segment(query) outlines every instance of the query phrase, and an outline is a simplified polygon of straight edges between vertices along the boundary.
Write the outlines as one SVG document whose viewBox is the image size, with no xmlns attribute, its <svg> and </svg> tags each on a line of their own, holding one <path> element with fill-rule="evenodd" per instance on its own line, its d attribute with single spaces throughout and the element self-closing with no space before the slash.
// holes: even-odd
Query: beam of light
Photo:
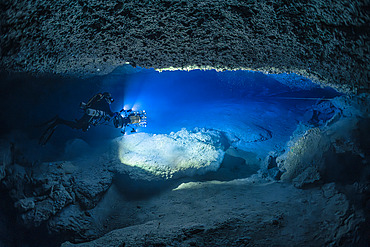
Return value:
<svg viewBox="0 0 370 247">
<path fill-rule="evenodd" d="M 143 109 L 142 106 L 142 104 L 138 102 L 135 102 L 135 103 L 131 109 L 134 111 L 138 111 Z"/>
<path fill-rule="evenodd" d="M 319 101 L 323 100 L 330 101 L 333 99 L 317 98 L 306 98 L 290 97 L 273 97 L 276 99 L 294 100 L 312 100 Z"/>
<path fill-rule="evenodd" d="M 191 130 L 196 127 L 219 130 L 223 131 L 239 142 L 240 147 L 250 149 L 254 152 L 264 152 L 271 151 L 276 146 L 282 145 L 287 141 L 299 122 L 304 118 L 304 114 L 316 103 L 322 100 L 329 100 L 337 95 L 315 85 L 307 86 L 309 82 L 305 80 L 305 87 L 283 85 L 273 78 L 259 73 L 244 71 L 228 71 L 224 72 L 208 71 L 193 71 L 159 72 L 152 70 L 141 70 L 126 77 L 124 85 L 117 85 L 120 93 L 125 92 L 120 96 L 124 102 L 124 110 L 133 109 L 132 111 L 147 110 L 148 126 L 139 130 L 147 133 L 158 134 L 167 134 L 178 131 L 183 128 Z M 266 138 L 264 129 L 272 133 L 272 138 Z M 266 141 L 263 145 L 258 143 L 261 139 Z"/>
<path fill-rule="evenodd" d="M 239 179 L 235 179 L 230 181 L 221 181 L 215 180 L 199 182 L 188 182 L 182 183 L 177 187 L 172 190 L 173 191 L 181 190 L 198 189 L 206 187 L 214 186 L 227 185 L 240 185 L 244 186 L 248 185 L 259 186 L 265 186 L 269 184 L 270 184 L 274 183 L 272 182 L 267 183 L 266 181 L 262 180 L 257 176 L 251 176 L 253 177 Z"/>
<path fill-rule="evenodd" d="M 130 109 L 132 109 L 132 105 L 127 104 L 125 105 L 124 105 L 123 109 L 126 111 Z"/>
</svg>

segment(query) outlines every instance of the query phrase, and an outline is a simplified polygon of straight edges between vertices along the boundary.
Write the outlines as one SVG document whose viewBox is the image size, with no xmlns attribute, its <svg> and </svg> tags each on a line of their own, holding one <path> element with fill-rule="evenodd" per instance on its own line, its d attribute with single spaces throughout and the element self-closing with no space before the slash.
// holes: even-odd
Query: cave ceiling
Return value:
<svg viewBox="0 0 370 247">
<path fill-rule="evenodd" d="M 251 0 L 247 1 L 227 0 L 186 1 L 182 0 L 159 0 L 109 1 L 97 0 L 47 1 L 43 0 L 25 1 L 3 0 L 0 4 L 1 12 L 0 67 L 3 72 L 29 72 L 35 74 L 55 74 L 85 77 L 110 73 L 115 68 L 126 63 L 146 68 L 165 69 L 249 69 L 269 73 L 292 72 L 305 76 L 313 80 L 342 90 L 360 93 L 369 91 L 369 1 L 321 1 Z"/>
</svg>

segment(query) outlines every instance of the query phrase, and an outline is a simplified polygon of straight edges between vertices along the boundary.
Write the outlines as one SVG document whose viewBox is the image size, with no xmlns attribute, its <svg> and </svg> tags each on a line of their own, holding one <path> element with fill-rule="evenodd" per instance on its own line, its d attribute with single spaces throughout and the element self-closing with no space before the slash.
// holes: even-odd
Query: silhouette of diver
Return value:
<svg viewBox="0 0 370 247">
<path fill-rule="evenodd" d="M 44 145 L 47 143 L 53 134 L 57 126 L 61 124 L 66 125 L 74 129 L 80 129 L 85 132 L 89 129 L 91 125 L 95 126 L 103 123 L 110 120 L 119 113 L 113 113 L 110 108 L 110 104 L 114 101 L 109 92 L 105 92 L 103 93 L 99 93 L 92 97 L 87 103 L 81 102 L 80 108 L 84 110 L 84 114 L 81 118 L 74 121 L 65 120 L 56 116 L 45 124 L 43 124 L 48 126 L 47 128 L 41 136 L 39 140 L 39 144 Z"/>
</svg>

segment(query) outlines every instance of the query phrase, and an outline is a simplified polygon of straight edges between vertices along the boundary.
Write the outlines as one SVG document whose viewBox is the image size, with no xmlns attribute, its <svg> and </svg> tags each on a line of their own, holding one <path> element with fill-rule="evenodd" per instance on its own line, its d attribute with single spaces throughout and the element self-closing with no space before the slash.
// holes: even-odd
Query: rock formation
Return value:
<svg viewBox="0 0 370 247">
<path fill-rule="evenodd" d="M 73 141 L 67 150 L 68 160 L 34 163 L 18 152 L 14 143 L 0 141 L 0 169 L 1 195 L 7 198 L 1 202 L 0 223 L 0 245 L 28 245 L 28 234 L 15 243 L 13 229 L 20 231 L 26 229 L 38 239 L 37 232 L 48 232 L 56 245 L 71 246 L 194 246 L 198 244 L 252 246 L 286 245 L 355 246 L 366 243 L 364 219 L 369 219 L 369 158 L 368 144 L 369 106 L 369 94 L 369 1 L 344 1 L 230 0 L 223 1 L 155 0 L 93 0 L 51 1 L 3 0 L 0 4 L 0 76 L 22 73 L 42 76 L 52 74 L 81 78 L 107 74 L 124 64 L 160 70 L 193 69 L 207 69 L 228 70 L 244 69 L 273 73 L 297 73 L 293 77 L 308 78 L 318 83 L 334 87 L 340 91 L 356 95 L 340 97 L 332 101 L 333 107 L 326 105 L 316 110 L 323 118 L 312 115 L 309 123 L 300 124 L 285 149 L 267 156 L 259 173 L 251 178 L 226 182 L 190 182 L 186 180 L 192 173 L 192 167 L 202 167 L 203 171 L 217 170 L 224 157 L 236 159 L 242 163 L 257 158 L 238 150 L 238 145 L 227 151 L 228 146 L 239 143 L 240 138 L 234 134 L 208 130 L 184 131 L 164 136 L 139 135 L 148 145 L 144 151 L 133 148 L 136 140 L 132 135 L 124 144 L 119 156 L 117 145 L 110 152 L 95 154 L 84 142 Z M 163 144 L 176 154 L 185 154 L 174 162 L 164 151 L 159 158 L 157 144 Z M 252 140 L 266 140 L 271 138 L 267 129 L 257 136 L 248 136 Z M 92 155 L 87 159 L 78 159 L 80 148 Z M 134 152 L 141 153 L 142 164 L 128 156 Z M 286 83 L 291 76 L 283 74 L 274 78 Z M 162 176 L 160 181 L 153 181 L 153 172 Z M 153 198 L 153 192 L 164 191 L 160 196 Z M 189 142 L 198 148 L 190 151 Z M 171 178 L 171 183 L 162 183 L 165 178 Z M 15 115 L 9 117 L 15 122 L 19 119 Z M 5 89 L 11 89 L 11 83 L 7 82 Z M 161 166 L 155 165 L 161 159 Z"/>
<path fill-rule="evenodd" d="M 225 151 L 228 147 L 228 140 L 221 132 L 213 130 L 203 130 L 189 131 L 182 129 L 181 131 L 167 135 L 161 134 L 152 134 L 140 133 L 133 135 L 124 136 L 116 140 L 119 146 L 119 155 L 120 159 L 123 164 L 140 168 L 162 179 L 170 179 L 175 177 L 188 176 L 199 174 L 203 174 L 209 171 L 216 171 L 220 166 L 224 157 Z"/>
<path fill-rule="evenodd" d="M 173 68 L 214 68 L 219 70 L 244 68 L 262 71 L 270 73 L 293 72 L 346 91 L 363 92 L 369 90 L 369 16 L 366 12 L 369 8 L 369 1 L 342 1 L 338 0 L 309 2 L 305 1 L 239 1 L 235 0 L 223 1 L 187 1 L 183 0 L 169 1 L 136 0 L 132 1 L 108 1 L 95 0 L 63 1 L 53 2 L 41 0 L 31 1 L 18 1 L 4 0 L 0 5 L 2 14 L 0 20 L 1 30 L 0 39 L 1 55 L 0 66 L 2 70 L 9 71 L 40 73 L 53 73 L 77 76 L 86 76 L 106 74 L 119 65 L 129 62 L 134 65 L 158 69 Z"/>
</svg>

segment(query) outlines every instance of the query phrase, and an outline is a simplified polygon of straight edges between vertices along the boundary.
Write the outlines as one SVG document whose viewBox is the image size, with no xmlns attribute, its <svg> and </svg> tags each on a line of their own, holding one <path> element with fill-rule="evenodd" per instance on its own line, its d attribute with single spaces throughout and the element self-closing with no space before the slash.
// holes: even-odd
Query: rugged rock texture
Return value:
<svg viewBox="0 0 370 247">
<path fill-rule="evenodd" d="M 68 162 L 64 161 L 54 162 L 46 162 L 41 164 L 37 164 L 33 167 L 24 167 L 17 164 L 7 164 L 5 167 L 6 177 L 2 178 L 2 188 L 8 191 L 10 198 L 14 203 L 14 207 L 18 215 L 18 220 L 20 225 L 27 228 L 36 228 L 42 225 L 47 225 L 49 232 L 62 234 L 71 233 L 76 239 L 81 238 L 86 239 L 92 235 L 97 237 L 95 230 L 87 231 L 91 224 L 91 219 L 85 212 L 95 207 L 112 184 L 113 172 L 108 171 L 107 167 L 109 164 L 103 164 L 97 161 L 88 161 L 88 167 L 81 161 Z"/>
<path fill-rule="evenodd" d="M 222 132 L 214 130 L 198 129 L 191 131 L 183 129 L 175 133 L 165 134 L 154 134 L 140 133 L 133 135 L 127 135 L 115 140 L 119 148 L 119 156 L 122 163 L 126 165 L 140 168 L 160 178 L 165 179 L 176 178 L 186 176 L 190 176 L 198 174 L 203 174 L 209 171 L 216 171 L 220 166 L 223 160 L 225 152 L 229 145 L 229 141 Z M 119 167 L 123 167 L 121 164 Z"/>
<path fill-rule="evenodd" d="M 11 208 L 18 219 L 18 226 L 27 227 L 33 235 L 41 229 L 56 245 L 66 241 L 63 246 L 185 246 L 197 244 L 201 246 L 249 246 L 287 245 L 292 246 L 359 246 L 368 240 L 364 221 L 369 219 L 369 190 L 368 141 L 369 97 L 346 97 L 331 101 L 338 111 L 332 118 L 325 122 L 320 122 L 327 116 L 312 119 L 321 126 L 297 132 L 288 147 L 286 153 L 274 154 L 266 158 L 266 169 L 274 179 L 293 180 L 294 186 L 284 181 L 271 183 L 256 175 L 246 179 L 234 179 L 230 182 L 210 181 L 213 176 L 197 180 L 201 182 L 180 183 L 189 181 L 189 177 L 173 179 L 150 180 L 148 174 L 157 177 L 135 161 L 136 167 L 123 165 L 120 160 L 116 143 L 111 146 L 105 144 L 96 150 L 79 140 L 74 140 L 66 147 L 67 157 L 76 157 L 68 161 L 61 161 L 38 163 L 27 162 L 26 157 L 14 155 L 19 153 L 14 145 L 0 142 L 0 171 L 1 193 L 6 196 Z M 235 166 L 230 167 L 235 174 L 242 172 L 235 163 L 240 162 L 244 167 L 257 157 L 251 153 L 232 147 L 225 152 L 232 138 L 214 130 L 198 129 L 194 131 L 183 130 L 167 135 L 145 136 L 144 140 L 140 138 L 126 141 L 126 148 L 142 145 L 129 151 L 147 150 L 134 159 L 145 157 L 145 165 L 159 166 L 159 175 L 169 170 L 162 165 L 172 166 L 165 151 L 172 151 L 182 166 L 173 167 L 174 177 L 193 175 L 186 163 L 198 161 L 190 164 L 199 167 L 224 156 L 223 165 L 232 157 Z M 0 240 L 7 235 L 14 237 L 15 227 L 7 229 L 6 219 L 0 222 Z M 149 153 L 150 149 L 162 143 L 167 149 Z M 321 182 L 303 190 L 297 188 L 317 181 Z M 195 154 L 186 149 L 191 143 L 197 147 Z M 229 171 L 224 167 L 218 171 L 226 178 Z M 357 135 L 366 140 L 362 143 L 353 141 Z M 34 246 L 51 246 L 33 241 Z M 3 245 L 12 246 L 10 240 Z M 178 154 L 176 148 L 184 149 Z"/>
<path fill-rule="evenodd" d="M 370 119 L 369 111 L 370 103 L 369 98 L 365 95 L 350 99 L 347 97 L 337 97 L 331 103 L 335 111 L 330 119 L 323 122 L 320 120 L 320 107 L 317 107 L 315 118 L 312 118 L 308 125 L 299 125 L 287 146 L 286 151 L 282 154 L 275 157 L 276 166 L 283 172 L 281 179 L 288 181 L 292 181 L 298 188 L 322 180 L 338 181 L 348 183 L 356 181 L 366 182 L 368 174 L 362 174 L 356 170 L 365 168 L 369 162 L 367 146 L 362 146 L 358 140 L 357 131 L 363 131 L 368 132 L 368 127 L 363 128 L 360 123 L 364 119 Z M 266 160 L 266 168 L 272 161 Z M 328 111 L 329 107 L 324 107 L 322 111 Z M 320 127 L 315 127 L 316 122 L 320 123 Z M 340 170 L 340 172 L 334 172 L 334 170 Z M 344 160 L 339 160 L 341 156 Z M 273 158 L 274 154 L 269 157 Z"/>
<path fill-rule="evenodd" d="M 247 179 L 223 183 L 219 182 L 190 183 L 182 184 L 176 189 L 165 193 L 151 200 L 137 201 L 135 205 L 130 206 L 137 208 L 132 217 L 142 221 L 130 226 L 112 231 L 100 238 L 93 241 L 79 244 L 74 244 L 67 242 L 61 245 L 65 247 L 78 246 L 82 247 L 95 246 L 108 246 L 112 247 L 121 246 L 361 246 L 357 238 L 352 236 L 358 224 L 363 221 L 361 215 L 356 215 L 343 194 L 339 193 L 333 184 L 327 184 L 321 187 L 308 190 L 298 190 L 291 185 L 275 183 L 262 184 Z M 117 214 L 110 220 L 114 222 Z M 121 205 L 116 202 L 111 205 Z"/>
<path fill-rule="evenodd" d="M 12 159 L 14 147 L 1 142 L 0 178 L 1 188 L 10 198 L 17 216 L 19 225 L 31 229 L 35 229 L 45 226 L 49 232 L 66 239 L 71 239 L 76 242 L 94 239 L 118 227 L 125 226 L 126 218 L 130 218 L 125 213 L 122 221 L 116 224 L 108 224 L 103 227 L 99 221 L 106 221 L 111 211 L 111 201 L 100 202 L 106 195 L 113 183 L 113 177 L 117 172 L 120 176 L 121 188 L 126 196 L 136 196 L 142 190 L 152 192 L 169 185 L 160 183 L 160 188 L 155 188 L 155 183 L 148 182 L 149 178 L 156 177 L 165 180 L 175 174 L 179 176 L 190 176 L 200 170 L 217 170 L 222 162 L 228 143 L 227 138 L 219 131 L 200 129 L 189 131 L 184 130 L 168 135 L 149 135 L 144 133 L 123 137 L 125 142 L 113 141 L 112 145 L 107 147 L 108 151 L 96 151 L 80 140 L 74 140 L 66 147 L 67 157 L 75 157 L 69 161 L 46 162 L 33 164 L 26 162 L 21 164 L 17 163 L 18 159 Z M 142 164 L 136 163 L 124 165 L 120 162 L 118 153 L 119 151 L 132 158 L 146 161 Z M 146 182 L 142 189 L 135 189 L 134 179 L 142 179 L 140 183 Z M 124 142 L 128 150 L 117 147 Z M 79 151 L 81 155 L 76 158 L 73 153 Z M 136 165 L 135 169 L 129 169 L 129 165 Z M 158 153 L 157 146 L 163 151 Z M 192 145 L 199 146 L 193 150 Z M 140 152 L 141 146 L 145 152 Z M 143 174 L 150 173 L 151 177 Z"/>
<path fill-rule="evenodd" d="M 165 0 L 157 1 L 117 1 L 86 0 L 52 2 L 43 0 L 29 1 L 22 0 L 16 1 L 5 0 L 0 3 L 1 17 L 1 36 L 0 40 L 1 54 L 0 67 L 5 71 L 42 72 L 85 76 L 110 73 L 116 66 L 129 62 L 142 67 L 165 68 L 198 68 L 234 69 L 243 68 L 271 72 L 294 72 L 327 84 L 331 84 L 343 90 L 349 89 L 360 92 L 369 90 L 369 14 L 369 1 L 289 1 L 281 0 L 271 1 L 263 0 L 191 1 L 183 0 L 169 1 Z"/>
</svg>

